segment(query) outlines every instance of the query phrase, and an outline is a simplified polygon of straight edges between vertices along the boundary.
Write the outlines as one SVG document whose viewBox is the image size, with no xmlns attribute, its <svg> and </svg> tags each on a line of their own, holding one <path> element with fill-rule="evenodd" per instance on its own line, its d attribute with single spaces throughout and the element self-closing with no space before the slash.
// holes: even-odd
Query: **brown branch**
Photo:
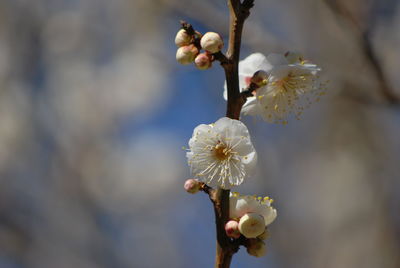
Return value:
<svg viewBox="0 0 400 268">
<path fill-rule="evenodd" d="M 227 59 L 221 64 L 224 69 L 226 78 L 228 95 L 226 116 L 232 119 L 239 120 L 241 109 L 246 100 L 240 93 L 239 87 L 238 70 L 242 32 L 244 23 L 246 19 L 250 14 L 249 10 L 253 6 L 254 0 L 245 0 L 241 4 L 239 0 L 228 0 L 228 4 L 230 15 L 229 45 L 226 55 Z M 229 268 L 233 255 L 238 251 L 240 243 L 234 242 L 226 235 L 224 226 L 229 219 L 229 199 L 230 191 L 219 188 L 211 195 L 209 195 L 213 203 L 216 222 L 217 242 L 215 268 Z"/>
<path fill-rule="evenodd" d="M 188 33 L 186 34 L 193 35 L 195 34 L 195 31 L 191 24 L 190 24 L 183 20 L 180 21 L 180 22 L 182 29 L 183 29 Z"/>
<path fill-rule="evenodd" d="M 240 93 L 241 97 L 245 99 L 243 100 L 246 101 L 248 97 L 252 97 L 254 96 L 254 92 L 259 88 L 261 87 L 256 84 L 252 82 L 252 83 Z"/>
<path fill-rule="evenodd" d="M 229 218 L 229 200 L 230 190 L 214 189 L 210 187 L 204 183 L 201 183 L 200 189 L 208 195 L 210 199 L 213 204 L 216 222 L 217 233 L 217 237 L 216 258 L 215 267 L 224 268 L 229 268 L 233 256 L 239 249 L 240 245 L 246 245 L 247 239 L 243 235 L 236 239 L 232 239 L 226 236 L 225 229 L 225 224 Z"/>
<path fill-rule="evenodd" d="M 192 39 L 192 43 L 200 50 L 201 48 L 200 41 L 202 36 L 200 32 L 196 31 L 195 30 L 192 25 L 186 22 L 186 21 L 180 20 L 181 28 L 185 30 L 187 34 L 189 34 L 190 35 Z"/>
<path fill-rule="evenodd" d="M 215 60 L 216 60 L 220 61 L 221 65 L 226 64 L 230 63 L 229 62 L 229 59 L 220 51 L 218 52 L 213 54 Z"/>
<path fill-rule="evenodd" d="M 250 11 L 254 4 L 254 0 L 244 0 L 242 4 L 239 0 L 228 0 L 228 5 L 230 13 L 230 20 L 229 43 L 226 57 L 221 51 L 213 54 L 214 59 L 220 61 L 225 73 L 226 78 L 228 95 L 226 116 L 232 119 L 239 120 L 241 110 L 243 105 L 246 101 L 247 95 L 251 94 L 255 89 L 249 87 L 250 93 L 247 91 L 241 95 L 239 88 L 238 69 L 242 33 L 244 22 L 249 15 Z M 233 256 L 239 249 L 240 245 L 245 245 L 246 239 L 242 236 L 238 239 L 232 239 L 227 236 L 225 230 L 225 225 L 229 218 L 229 204 L 230 190 L 225 190 L 221 188 L 214 189 L 203 183 L 200 189 L 208 195 L 213 204 L 215 216 L 217 242 L 216 249 L 216 253 L 215 268 L 229 268 Z M 181 20 L 182 27 L 189 34 L 193 36 L 195 44 L 199 45 L 201 34 L 194 30 L 191 24 Z"/>
<path fill-rule="evenodd" d="M 369 29 L 363 29 L 351 12 L 342 5 L 336 0 L 324 0 L 331 9 L 336 14 L 347 20 L 353 27 L 357 32 L 364 54 L 375 72 L 380 85 L 382 96 L 391 104 L 400 104 L 400 97 L 393 93 L 386 78 L 382 67 L 374 50 L 370 38 L 370 33 Z"/>
</svg>

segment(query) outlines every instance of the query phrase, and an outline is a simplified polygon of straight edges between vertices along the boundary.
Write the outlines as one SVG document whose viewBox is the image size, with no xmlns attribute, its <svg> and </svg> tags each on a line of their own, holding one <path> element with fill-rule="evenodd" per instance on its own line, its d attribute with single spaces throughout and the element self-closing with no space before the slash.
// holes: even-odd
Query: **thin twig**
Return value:
<svg viewBox="0 0 400 268">
<path fill-rule="evenodd" d="M 202 35 L 197 31 L 195 31 L 195 30 L 191 24 L 186 22 L 186 21 L 181 20 L 180 22 L 182 29 L 183 29 L 187 32 L 186 33 L 190 35 L 192 39 L 192 44 L 194 44 L 200 51 L 201 47 L 200 42 Z"/>
<path fill-rule="evenodd" d="M 216 60 L 220 61 L 221 65 L 226 64 L 228 64 L 230 62 L 228 58 L 220 51 L 218 52 L 213 54 L 215 60 Z"/>
</svg>

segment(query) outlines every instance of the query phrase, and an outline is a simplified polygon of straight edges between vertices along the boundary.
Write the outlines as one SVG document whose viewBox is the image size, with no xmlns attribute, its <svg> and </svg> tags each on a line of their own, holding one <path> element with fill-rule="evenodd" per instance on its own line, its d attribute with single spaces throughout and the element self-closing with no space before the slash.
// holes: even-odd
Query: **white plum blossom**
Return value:
<svg viewBox="0 0 400 268">
<path fill-rule="evenodd" d="M 257 154 L 252 144 L 247 127 L 240 121 L 224 117 L 213 124 L 208 125 L 204 124 L 199 125 L 194 129 L 192 138 L 189 141 L 189 152 L 187 152 L 188 163 L 194 176 L 196 178 L 210 186 L 218 186 L 224 189 L 229 189 L 233 186 L 240 185 L 253 171 L 257 161 Z"/>
<path fill-rule="evenodd" d="M 262 117 L 268 122 L 283 123 L 287 123 L 286 119 L 289 114 L 294 114 L 297 119 L 305 109 L 314 101 L 318 101 L 320 95 L 324 95 L 324 87 L 319 83 L 317 73 L 321 70 L 315 64 L 309 64 L 304 61 L 288 64 L 288 60 L 283 56 L 279 55 L 274 57 L 276 61 L 274 66 L 270 71 L 267 84 L 256 90 L 256 96 L 261 112 Z"/>
<path fill-rule="evenodd" d="M 293 113 L 297 120 L 302 113 L 312 102 L 318 101 L 320 96 L 325 94 L 325 85 L 319 81 L 318 72 L 321 70 L 316 65 L 304 60 L 301 54 L 289 52 L 286 56 L 279 54 L 271 54 L 266 57 L 259 53 L 252 54 L 239 63 L 239 82 L 241 91 L 245 90 L 250 84 L 253 76 L 256 72 L 261 71 L 268 75 L 262 86 L 253 93 L 254 97 L 248 97 L 246 102 L 241 112 L 246 115 L 259 115 L 268 122 L 281 123 L 285 124 L 288 116 Z M 225 85 L 224 97 L 226 98 L 226 83 Z"/>
<path fill-rule="evenodd" d="M 260 197 L 245 195 L 241 195 L 236 192 L 230 193 L 230 204 L 229 209 L 230 207 L 229 217 L 232 219 L 238 219 L 249 213 L 255 213 L 259 214 L 263 217 L 265 222 L 265 226 L 267 226 L 273 222 L 277 216 L 277 211 L 270 204 L 274 201 L 268 197 L 263 197 L 265 198 Z"/>
</svg>

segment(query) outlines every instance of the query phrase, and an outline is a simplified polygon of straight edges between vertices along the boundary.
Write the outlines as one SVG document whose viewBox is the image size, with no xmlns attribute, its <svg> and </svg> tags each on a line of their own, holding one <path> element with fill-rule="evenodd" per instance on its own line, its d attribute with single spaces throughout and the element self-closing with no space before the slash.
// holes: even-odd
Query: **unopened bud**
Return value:
<svg viewBox="0 0 400 268">
<path fill-rule="evenodd" d="M 236 239 L 240 237 L 240 235 L 241 235 L 239 231 L 238 222 L 233 220 L 231 220 L 227 222 L 225 226 L 225 230 L 228 237 L 234 238 Z"/>
<path fill-rule="evenodd" d="M 210 68 L 212 66 L 211 55 L 207 53 L 199 53 L 195 59 L 195 64 L 198 69 L 203 70 Z"/>
<path fill-rule="evenodd" d="M 247 250 L 248 254 L 257 257 L 261 257 L 265 255 L 266 253 L 266 246 L 264 242 L 262 240 L 258 239 L 248 239 L 246 247 L 247 247 Z"/>
<path fill-rule="evenodd" d="M 304 62 L 304 58 L 302 54 L 298 52 L 293 51 L 289 51 L 285 53 L 285 56 L 289 64 L 300 64 Z"/>
<path fill-rule="evenodd" d="M 191 39 L 192 39 L 190 35 L 184 29 L 180 29 L 177 33 L 175 39 L 175 44 L 179 47 L 186 46 L 184 45 L 189 45 L 191 43 Z"/>
<path fill-rule="evenodd" d="M 269 232 L 267 228 L 266 227 L 265 231 L 260 235 L 256 237 L 261 240 L 266 240 L 269 236 Z"/>
<path fill-rule="evenodd" d="M 197 48 L 192 43 L 191 45 L 179 47 L 176 54 L 176 58 L 178 62 L 185 65 L 185 64 L 189 64 L 194 61 L 195 58 L 199 52 Z"/>
<path fill-rule="evenodd" d="M 218 34 L 214 32 L 208 32 L 202 36 L 200 43 L 202 48 L 207 51 L 211 53 L 215 53 L 221 50 L 223 46 L 223 41 L 219 34 Z"/>
<path fill-rule="evenodd" d="M 250 81 L 259 87 L 264 86 L 267 84 L 268 78 L 268 73 L 262 70 L 258 70 L 260 71 L 255 72 L 252 77 Z"/>
<path fill-rule="evenodd" d="M 184 189 L 189 193 L 193 194 L 197 193 L 200 189 L 200 184 L 198 180 L 194 179 L 189 179 L 185 181 L 184 185 Z"/>
<path fill-rule="evenodd" d="M 255 238 L 260 235 L 265 231 L 265 222 L 263 216 L 257 213 L 248 213 L 241 217 L 241 218 L 239 222 L 239 231 L 247 238 Z"/>
</svg>

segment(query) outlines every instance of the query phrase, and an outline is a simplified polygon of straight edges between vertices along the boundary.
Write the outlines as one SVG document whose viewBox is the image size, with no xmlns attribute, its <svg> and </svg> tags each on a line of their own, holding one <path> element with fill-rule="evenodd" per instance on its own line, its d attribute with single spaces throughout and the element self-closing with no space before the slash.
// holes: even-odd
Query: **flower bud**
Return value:
<svg viewBox="0 0 400 268">
<path fill-rule="evenodd" d="M 304 58 L 302 54 L 298 52 L 290 51 L 289 51 L 285 53 L 285 56 L 289 64 L 298 64 L 304 62 Z"/>
<path fill-rule="evenodd" d="M 269 236 L 269 232 L 267 228 L 266 227 L 265 231 L 260 235 L 256 237 L 261 240 L 266 240 Z"/>
<path fill-rule="evenodd" d="M 180 29 L 177 33 L 175 39 L 175 44 L 179 47 L 186 46 L 184 45 L 189 45 L 191 42 L 191 37 L 184 29 Z"/>
<path fill-rule="evenodd" d="M 211 55 L 207 53 L 199 53 L 195 59 L 195 64 L 198 69 L 203 70 L 210 68 L 212 66 Z"/>
<path fill-rule="evenodd" d="M 247 238 L 254 238 L 262 234 L 265 230 L 265 222 L 263 216 L 257 213 L 248 213 L 241 217 L 241 218 L 239 222 L 239 231 Z"/>
<path fill-rule="evenodd" d="M 268 78 L 268 73 L 262 70 L 258 70 L 260 71 L 255 72 L 251 78 L 250 82 L 255 84 L 259 87 L 264 86 L 267 84 Z"/>
<path fill-rule="evenodd" d="M 247 247 L 247 250 L 248 254 L 257 257 L 261 257 L 265 255 L 266 253 L 266 246 L 264 242 L 262 240 L 258 239 L 248 239 L 246 247 Z"/>
<path fill-rule="evenodd" d="M 189 64 L 194 61 L 195 58 L 199 52 L 197 48 L 192 44 L 191 45 L 179 47 L 176 54 L 176 58 L 178 62 L 185 65 L 185 64 Z"/>
<path fill-rule="evenodd" d="M 207 51 L 211 53 L 215 53 L 221 50 L 223 46 L 223 41 L 219 34 L 218 34 L 214 32 L 208 32 L 202 36 L 200 43 L 202 48 Z"/>
<path fill-rule="evenodd" d="M 235 238 L 235 239 L 239 238 L 241 234 L 240 234 L 238 226 L 238 222 L 233 220 L 231 220 L 227 222 L 225 226 L 225 230 L 228 237 Z"/>
<path fill-rule="evenodd" d="M 200 184 L 198 180 L 194 179 L 189 179 L 185 181 L 184 185 L 184 189 L 189 193 L 193 194 L 197 193 L 200 189 Z"/>
</svg>

